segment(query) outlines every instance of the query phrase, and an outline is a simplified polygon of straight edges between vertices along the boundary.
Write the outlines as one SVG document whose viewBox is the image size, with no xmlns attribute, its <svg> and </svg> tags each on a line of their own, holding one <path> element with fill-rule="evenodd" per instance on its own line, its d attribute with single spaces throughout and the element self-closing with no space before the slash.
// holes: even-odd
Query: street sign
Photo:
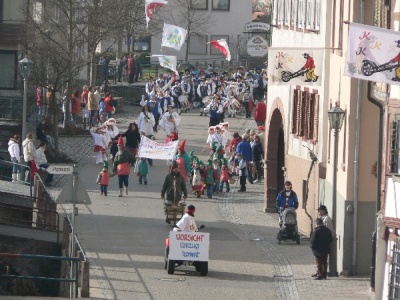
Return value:
<svg viewBox="0 0 400 300">
<path fill-rule="evenodd" d="M 48 173 L 57 175 L 68 174 L 72 174 L 73 172 L 73 166 L 61 165 L 50 165 L 46 170 Z"/>
<path fill-rule="evenodd" d="M 75 188 L 76 190 L 76 194 L 75 201 L 73 201 L 73 176 L 71 176 L 71 177 L 65 185 L 63 189 L 58 197 L 55 201 L 57 204 L 91 204 L 90 196 L 88 194 L 82 182 L 78 176 L 76 176 L 76 184 Z"/>
<path fill-rule="evenodd" d="M 268 41 L 264 38 L 261 36 L 257 35 L 250 38 L 247 43 L 247 51 L 250 56 L 255 57 L 261 57 L 266 55 L 268 50 Z"/>
</svg>

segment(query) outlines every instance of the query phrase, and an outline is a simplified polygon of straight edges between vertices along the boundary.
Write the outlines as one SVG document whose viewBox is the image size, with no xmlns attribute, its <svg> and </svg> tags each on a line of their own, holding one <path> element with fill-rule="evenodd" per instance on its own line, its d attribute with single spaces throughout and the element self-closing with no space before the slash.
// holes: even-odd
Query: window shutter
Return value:
<svg viewBox="0 0 400 300">
<path fill-rule="evenodd" d="M 293 95 L 293 99 L 292 118 L 292 134 L 297 134 L 298 126 L 297 127 L 298 117 L 298 107 L 299 103 L 298 99 L 298 95 L 300 91 L 300 90 L 295 89 Z"/>
<path fill-rule="evenodd" d="M 319 112 L 319 103 L 320 95 L 318 94 L 312 94 L 314 95 L 313 112 L 313 125 L 312 140 L 315 142 L 319 141 L 318 140 L 318 130 Z"/>
</svg>

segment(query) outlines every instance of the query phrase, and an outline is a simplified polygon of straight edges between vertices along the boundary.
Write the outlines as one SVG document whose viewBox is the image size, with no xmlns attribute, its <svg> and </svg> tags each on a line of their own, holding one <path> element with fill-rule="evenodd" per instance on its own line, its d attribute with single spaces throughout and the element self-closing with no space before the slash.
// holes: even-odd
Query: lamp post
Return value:
<svg viewBox="0 0 400 300">
<path fill-rule="evenodd" d="M 343 110 L 336 104 L 335 106 L 331 108 L 328 112 L 328 118 L 331 130 L 334 129 L 334 151 L 333 174 L 333 179 L 332 202 L 332 218 L 334 225 L 335 233 L 336 231 L 336 215 L 337 193 L 337 175 L 338 153 L 338 134 L 342 127 L 345 115 L 345 111 Z M 337 244 L 336 233 L 333 239 L 333 245 L 331 253 L 329 259 L 329 272 L 330 276 L 338 276 L 337 267 Z"/>
<path fill-rule="evenodd" d="M 28 82 L 28 78 L 30 74 L 32 65 L 33 65 L 33 62 L 26 57 L 25 58 L 19 61 L 19 63 L 23 77 L 24 81 L 24 85 L 23 104 L 22 125 L 22 140 L 26 138 L 26 120 L 27 100 Z"/>
</svg>

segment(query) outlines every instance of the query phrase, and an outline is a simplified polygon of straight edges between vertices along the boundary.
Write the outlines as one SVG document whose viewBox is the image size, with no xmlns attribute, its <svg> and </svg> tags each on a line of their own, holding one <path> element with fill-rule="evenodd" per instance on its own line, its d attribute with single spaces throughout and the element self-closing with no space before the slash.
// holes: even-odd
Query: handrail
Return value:
<svg viewBox="0 0 400 300">
<path fill-rule="evenodd" d="M 83 259 L 86 263 L 87 259 L 86 255 L 85 253 L 76 235 L 75 234 L 74 239 L 76 243 L 79 248 L 80 252 L 82 253 Z M 70 217 L 67 213 L 66 216 L 71 228 L 72 228 L 73 225 L 72 225 Z"/>
<path fill-rule="evenodd" d="M 15 163 L 8 161 L 4 160 L 0 160 L 0 168 L 2 163 L 7 164 L 13 166 L 13 165 L 17 165 L 21 167 L 21 173 L 22 171 L 22 170 L 27 169 L 29 170 L 29 174 L 31 174 L 31 167 L 30 167 L 25 164 Z M 26 183 L 28 183 L 29 181 L 30 190 L 30 195 L 32 198 L 32 176 L 29 176 L 29 180 L 28 182 L 24 181 L 26 180 L 21 180 L 21 182 Z M 9 178 L 5 176 L 3 176 L 6 178 Z M 11 177 L 8 179 L 12 179 Z"/>
<path fill-rule="evenodd" d="M 57 243 L 59 243 L 59 237 L 60 219 L 59 214 L 57 211 L 46 209 L 34 207 L 32 208 L 28 208 L 14 207 L 0 202 L 0 207 L 6 207 L 9 209 L 20 211 L 36 212 L 38 213 L 43 212 L 47 212 L 54 213 L 56 217 L 56 225 L 47 224 L 43 224 L 36 222 L 32 220 L 31 221 L 27 220 L 13 218 L 3 217 L 0 216 L 0 222 L 1 224 L 17 226 L 27 228 L 31 228 L 40 230 L 44 230 L 55 231 L 57 234 Z M 31 226 L 22 224 L 16 224 L 12 222 L 7 222 L 7 220 L 15 221 L 23 223 L 31 223 Z M 43 225 L 43 228 L 39 227 L 33 227 L 34 224 L 41 225 Z M 6 222 L 1 221 L 1 220 L 5 220 Z"/>
<path fill-rule="evenodd" d="M 44 280 L 54 281 L 67 282 L 75 282 L 75 293 L 74 297 L 78 299 L 78 265 L 80 259 L 75 257 L 55 256 L 38 255 L 28 254 L 4 253 L 0 253 L 0 257 L 15 259 L 31 259 L 46 260 L 50 260 L 69 261 L 73 263 L 75 268 L 75 278 L 71 279 L 59 278 L 44 277 L 34 276 L 28 276 L 0 274 L 0 278 L 19 278 L 23 279 Z"/>
</svg>

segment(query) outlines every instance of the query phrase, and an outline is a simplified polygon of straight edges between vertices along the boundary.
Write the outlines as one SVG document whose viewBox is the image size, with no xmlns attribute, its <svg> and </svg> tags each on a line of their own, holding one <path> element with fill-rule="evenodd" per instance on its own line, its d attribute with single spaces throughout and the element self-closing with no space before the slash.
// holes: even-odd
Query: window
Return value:
<svg viewBox="0 0 400 300">
<path fill-rule="evenodd" d="M 33 19 L 36 23 L 40 23 L 42 22 L 43 14 L 43 6 L 42 2 L 39 2 L 37 1 L 33 3 L 33 7 L 32 14 Z"/>
<path fill-rule="evenodd" d="M 230 0 L 212 0 L 212 9 L 215 10 L 230 10 Z"/>
<path fill-rule="evenodd" d="M 281 25 L 283 25 L 284 11 L 284 4 L 285 2 L 280 1 L 279 5 L 278 6 L 278 23 Z"/>
<path fill-rule="evenodd" d="M 11 51 L 3 50 L 1 51 L 0 52 L 0 68 L 3 72 L 0 72 L 0 88 L 5 89 L 15 89 L 16 77 L 17 55 L 17 51 Z"/>
<path fill-rule="evenodd" d="M 273 6 L 273 15 L 272 24 L 274 25 L 278 25 L 279 23 L 278 19 L 279 13 L 278 14 L 279 10 L 279 1 L 274 1 Z"/>
<path fill-rule="evenodd" d="M 211 35 L 211 41 L 221 39 L 225 39 L 228 45 L 229 45 L 229 36 L 225 35 Z M 221 51 L 220 51 L 214 47 L 210 45 L 210 54 L 213 55 L 220 55 L 221 53 Z"/>
<path fill-rule="evenodd" d="M 400 120 L 399 116 L 395 115 L 397 120 L 392 122 L 391 133 L 390 154 L 390 172 L 393 173 L 400 173 L 400 167 L 399 163 L 400 155 Z"/>
<path fill-rule="evenodd" d="M 296 22 L 297 12 L 297 0 L 291 0 L 291 18 L 290 23 L 292 27 Z"/>
<path fill-rule="evenodd" d="M 399 240 L 396 240 L 395 244 L 393 245 L 392 254 L 392 260 L 390 270 L 390 277 L 389 292 L 388 299 L 392 300 L 397 299 L 399 299 L 400 293 L 400 244 Z"/>
<path fill-rule="evenodd" d="M 290 8 L 291 8 L 290 3 L 291 5 L 291 0 L 286 0 L 284 3 L 284 24 L 285 26 L 289 26 L 290 24 L 291 13 Z"/>
<path fill-rule="evenodd" d="M 191 0 L 191 8 L 194 10 L 208 10 L 208 0 Z"/>
<path fill-rule="evenodd" d="M 297 136 L 301 137 L 306 140 L 311 140 L 315 143 L 318 139 L 318 115 L 319 99 L 319 95 L 315 93 L 311 93 L 308 91 L 303 91 L 296 89 L 293 94 L 292 124 L 292 128 L 291 133 Z"/>
<path fill-rule="evenodd" d="M 208 43 L 207 35 L 192 34 L 190 35 L 189 54 L 195 54 L 206 55 L 207 53 L 207 41 Z"/>
<path fill-rule="evenodd" d="M 315 3 L 315 14 L 314 21 L 315 19 L 314 28 L 316 30 L 320 30 L 321 11 L 321 5 L 320 0 L 316 0 Z"/>
<path fill-rule="evenodd" d="M 305 20 L 305 28 L 307 29 L 311 29 L 313 25 L 314 21 L 313 19 L 314 15 L 313 13 L 311 0 L 306 0 Z"/>
</svg>

